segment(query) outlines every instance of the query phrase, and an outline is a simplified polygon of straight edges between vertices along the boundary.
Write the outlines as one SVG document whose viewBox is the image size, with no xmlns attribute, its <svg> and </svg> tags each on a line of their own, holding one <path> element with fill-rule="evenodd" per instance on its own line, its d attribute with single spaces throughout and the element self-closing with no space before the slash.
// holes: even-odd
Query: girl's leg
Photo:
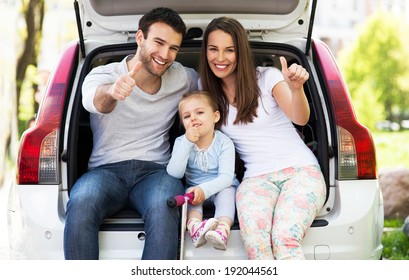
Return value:
<svg viewBox="0 0 409 280">
<path fill-rule="evenodd" d="M 199 224 L 202 222 L 202 212 L 196 210 L 190 209 L 189 210 L 187 214 L 187 229 L 190 236 L 193 236 L 197 229 Z"/>
<path fill-rule="evenodd" d="M 233 224 L 235 213 L 235 198 L 236 188 L 231 186 L 221 191 L 213 196 L 212 197 L 215 207 L 215 217 L 218 221 L 218 225 L 216 229 L 212 231 L 207 232 L 206 236 L 206 240 L 212 243 L 215 249 L 226 250 L 231 227 Z"/>
<path fill-rule="evenodd" d="M 281 193 L 277 202 L 274 213 L 272 232 L 272 239 L 274 255 L 275 259 L 305 259 L 301 244 L 307 230 L 310 226 L 323 205 L 326 191 L 324 178 L 318 166 L 302 166 L 304 167 L 288 168 L 275 173 L 268 178 L 281 189 Z"/>
<path fill-rule="evenodd" d="M 279 194 L 279 189 L 270 181 L 266 180 L 266 175 L 244 179 L 237 191 L 236 200 L 241 235 L 245 245 L 249 259 L 273 259 L 271 236 L 272 223 L 274 207 Z"/>
<path fill-rule="evenodd" d="M 203 216 L 202 204 L 200 205 L 194 205 L 188 204 L 187 213 L 187 228 L 188 232 L 192 237 L 199 227 L 200 223 L 202 222 Z"/>
<path fill-rule="evenodd" d="M 235 199 L 236 192 L 236 188 L 232 186 L 224 189 L 218 193 L 211 197 L 215 206 L 215 217 L 221 222 L 225 222 L 231 227 L 233 224 L 234 219 L 236 210 Z"/>
<path fill-rule="evenodd" d="M 187 228 L 188 232 L 191 236 L 193 245 L 197 248 L 204 245 L 206 242 L 205 235 L 209 230 L 213 230 L 217 227 L 218 221 L 214 218 L 202 221 L 203 214 L 202 213 L 202 205 L 197 205 L 193 206 L 188 204 L 188 215 Z"/>
<path fill-rule="evenodd" d="M 194 210 L 189 210 L 187 214 L 187 220 L 189 224 L 189 221 L 193 220 L 200 221 L 198 222 L 202 221 L 202 216 L 203 216 L 201 212 Z"/>
<path fill-rule="evenodd" d="M 187 228 L 190 235 L 193 236 L 194 232 L 198 229 L 198 225 L 202 222 L 203 216 L 203 204 L 197 205 L 188 204 L 187 207 Z M 190 189 L 188 187 L 188 189 L 186 191 Z"/>
</svg>

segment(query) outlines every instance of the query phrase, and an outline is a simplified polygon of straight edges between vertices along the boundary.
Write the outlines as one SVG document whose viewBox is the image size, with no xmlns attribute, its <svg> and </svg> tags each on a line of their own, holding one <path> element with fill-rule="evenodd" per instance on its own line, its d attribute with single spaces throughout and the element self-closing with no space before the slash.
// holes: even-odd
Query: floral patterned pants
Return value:
<svg viewBox="0 0 409 280">
<path fill-rule="evenodd" d="M 248 259 L 305 259 L 301 246 L 301 242 L 307 230 L 322 207 L 325 200 L 326 188 L 324 179 L 319 166 L 301 166 L 288 168 L 259 176 L 244 179 L 238 189 L 236 196 L 237 208 L 242 237 L 248 254 Z"/>
</svg>

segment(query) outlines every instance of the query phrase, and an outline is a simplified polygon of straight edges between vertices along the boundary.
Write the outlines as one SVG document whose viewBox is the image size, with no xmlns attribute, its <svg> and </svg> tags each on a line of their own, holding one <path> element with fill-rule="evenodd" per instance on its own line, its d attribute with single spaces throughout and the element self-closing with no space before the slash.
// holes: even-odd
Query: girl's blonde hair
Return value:
<svg viewBox="0 0 409 280">
<path fill-rule="evenodd" d="M 196 97 L 205 99 L 212 109 L 213 112 L 220 111 L 217 102 L 212 98 L 211 94 L 207 91 L 192 91 L 183 95 L 182 99 L 181 100 L 179 103 L 179 115 L 181 118 L 180 111 L 180 105 L 183 101 L 188 99 L 191 98 L 196 98 Z M 216 124 L 216 128 L 218 128 L 220 123 L 220 119 Z"/>
</svg>

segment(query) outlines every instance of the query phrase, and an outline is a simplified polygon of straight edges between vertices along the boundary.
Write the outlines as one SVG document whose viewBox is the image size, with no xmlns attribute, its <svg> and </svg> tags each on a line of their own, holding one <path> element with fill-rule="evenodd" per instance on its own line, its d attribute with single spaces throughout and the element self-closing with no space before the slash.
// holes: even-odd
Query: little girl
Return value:
<svg viewBox="0 0 409 280">
<path fill-rule="evenodd" d="M 214 129 L 220 118 L 220 113 L 216 104 L 209 96 L 207 92 L 201 91 L 186 93 L 179 104 L 179 114 L 186 132 L 175 140 L 172 156 L 167 167 L 167 172 L 172 176 L 178 178 L 186 177 L 187 193 L 194 192 L 193 202 L 188 207 L 187 228 L 193 243 L 196 248 L 204 245 L 207 241 L 211 242 L 216 249 L 226 250 L 230 229 L 234 221 L 235 209 L 235 192 L 238 182 L 235 178 L 234 168 L 235 164 L 235 151 L 233 142 L 219 130 Z M 209 198 L 215 205 L 215 217 L 203 221 L 203 202 Z"/>
</svg>

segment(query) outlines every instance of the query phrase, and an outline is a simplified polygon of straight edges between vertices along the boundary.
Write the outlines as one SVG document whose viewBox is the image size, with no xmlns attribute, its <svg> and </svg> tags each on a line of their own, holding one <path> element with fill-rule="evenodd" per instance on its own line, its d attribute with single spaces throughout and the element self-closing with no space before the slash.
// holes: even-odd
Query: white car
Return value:
<svg viewBox="0 0 409 280">
<path fill-rule="evenodd" d="M 315 153 L 324 174 L 327 186 L 327 199 L 320 213 L 309 230 L 302 244 L 307 259 L 380 259 L 383 247 L 381 243 L 384 217 L 383 201 L 378 178 L 374 144 L 369 130 L 357 121 L 348 90 L 331 52 L 323 42 L 311 38 L 316 1 L 306 0 L 242 0 L 172 1 L 80 0 L 78 4 L 79 40 L 67 46 L 63 52 L 50 80 L 38 114 L 36 125 L 22 136 L 17 167 L 17 178 L 11 189 L 8 206 L 8 222 L 11 254 L 14 259 L 63 259 L 63 235 L 67 202 L 70 198 L 70 190 L 77 178 L 86 171 L 92 144 L 92 134 L 89 123 L 89 114 L 81 105 L 81 86 L 85 76 L 93 67 L 120 60 L 126 55 L 134 53 L 136 48 L 135 35 L 140 17 L 151 8 L 162 6 L 170 7 L 178 11 L 185 22 L 190 34 L 183 43 L 177 59 L 183 64 L 197 69 L 203 31 L 213 18 L 225 15 L 237 18 L 247 30 L 257 65 L 280 67 L 279 56 L 285 56 L 287 61 L 299 63 L 308 70 L 310 77 L 304 87 L 311 109 L 311 116 L 307 126 L 297 127 L 305 141 Z M 139 214 L 129 208 L 104 221 L 100 231 L 100 259 L 140 259 L 144 244 L 144 224 Z M 209 245 L 196 249 L 187 241 L 182 248 L 181 256 L 185 259 L 247 259 L 239 233 L 239 226 L 237 220 L 233 227 L 228 249 L 224 251 L 215 250 Z M 171 140 L 180 134 L 177 123 L 171 133 Z M 205 215 L 211 215 L 213 210 L 209 206 Z M 237 171 L 239 178 L 242 171 L 239 165 Z"/>
</svg>

